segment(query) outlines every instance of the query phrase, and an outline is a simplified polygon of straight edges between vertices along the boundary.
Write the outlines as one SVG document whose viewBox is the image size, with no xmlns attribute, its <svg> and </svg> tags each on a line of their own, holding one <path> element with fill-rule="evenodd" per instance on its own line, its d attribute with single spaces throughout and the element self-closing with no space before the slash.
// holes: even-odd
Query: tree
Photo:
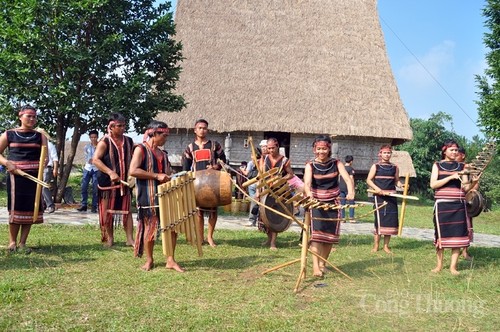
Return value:
<svg viewBox="0 0 500 332">
<path fill-rule="evenodd" d="M 181 44 L 171 38 L 176 33 L 169 1 L 156 6 L 154 1 L 130 0 L 12 0 L 1 2 L 0 10 L 0 111 L 3 127 L 10 126 L 15 119 L 14 110 L 22 104 L 31 103 L 40 111 L 38 124 L 57 137 L 57 149 L 60 160 L 64 160 L 66 165 L 58 180 L 59 186 L 56 200 L 60 201 L 70 173 L 78 143 L 82 135 L 92 129 L 105 131 L 106 119 L 111 112 L 120 112 L 130 119 L 135 129 L 141 132 L 160 111 L 177 111 L 185 107 L 184 98 L 173 93 L 180 73 Z M 64 156 L 65 137 L 72 128 L 73 134 L 70 141 L 71 151 L 68 156 Z"/>
<path fill-rule="evenodd" d="M 500 60 L 500 0 L 488 0 L 486 7 L 483 10 L 483 16 L 486 18 L 485 25 L 491 32 L 485 33 L 483 40 L 486 47 L 490 50 L 486 55 L 486 61 L 488 65 L 484 72 L 484 76 L 476 75 L 476 80 L 479 90 L 478 94 L 480 99 L 477 101 L 479 114 L 479 123 L 484 127 L 484 131 L 488 137 L 496 139 L 500 138 Z"/>
<path fill-rule="evenodd" d="M 405 143 L 398 147 L 398 150 L 406 151 L 411 155 L 416 174 L 416 179 L 412 179 L 410 184 L 412 192 L 417 192 L 430 198 L 432 197 L 432 191 L 429 186 L 432 167 L 433 163 L 441 159 L 441 148 L 445 140 L 452 139 L 456 140 L 461 145 L 466 139 L 452 132 L 448 131 L 445 127 L 445 123 L 450 122 L 453 118 L 448 114 L 439 111 L 437 114 L 432 114 L 428 120 L 420 119 L 410 119 L 410 123 L 413 133 L 413 140 Z"/>
</svg>

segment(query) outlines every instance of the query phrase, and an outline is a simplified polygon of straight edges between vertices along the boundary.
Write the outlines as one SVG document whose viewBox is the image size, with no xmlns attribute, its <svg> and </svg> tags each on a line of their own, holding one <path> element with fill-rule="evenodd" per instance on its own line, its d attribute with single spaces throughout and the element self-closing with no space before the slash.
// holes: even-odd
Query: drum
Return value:
<svg viewBox="0 0 500 332">
<path fill-rule="evenodd" d="M 289 219 L 277 214 L 263 206 L 259 206 L 259 214 L 263 222 L 271 231 L 276 232 L 282 232 L 286 230 L 291 226 L 292 220 Z M 293 213 L 293 207 L 292 203 L 286 204 L 282 203 L 285 205 L 286 209 L 285 209 L 270 195 L 265 195 L 260 198 L 260 202 L 273 209 L 285 214 L 289 211 Z M 288 209 L 288 211 L 285 210 Z"/>
<path fill-rule="evenodd" d="M 230 175 L 226 172 L 210 169 L 197 171 L 196 170 L 194 183 L 196 204 L 199 207 L 212 208 L 231 204 L 232 199 L 231 184 L 232 184 Z"/>
<path fill-rule="evenodd" d="M 466 201 L 468 216 L 472 218 L 476 217 L 483 211 L 485 204 L 484 199 L 480 192 L 476 190 L 473 189 L 468 192 L 467 193 L 465 197 Z"/>
</svg>

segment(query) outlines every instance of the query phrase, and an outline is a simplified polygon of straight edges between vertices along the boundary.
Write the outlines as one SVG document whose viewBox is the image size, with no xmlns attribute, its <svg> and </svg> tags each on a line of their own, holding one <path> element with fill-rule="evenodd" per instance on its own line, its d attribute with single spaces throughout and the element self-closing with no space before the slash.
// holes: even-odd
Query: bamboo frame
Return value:
<svg viewBox="0 0 500 332">
<path fill-rule="evenodd" d="M 43 182 L 43 174 L 45 166 L 45 163 L 47 155 L 47 146 L 42 144 L 41 149 L 38 173 L 36 190 L 35 197 L 33 215 L 33 223 L 35 223 L 36 222 L 38 218 L 41 201 L 42 186 L 39 182 L 39 181 Z"/>
<path fill-rule="evenodd" d="M 401 236 L 405 217 L 407 201 L 407 198 L 405 197 L 402 202 L 401 207 L 401 211 L 399 223 L 398 232 L 398 236 Z M 405 196 L 407 196 L 409 188 L 409 173 L 406 173 L 403 194 Z"/>
<path fill-rule="evenodd" d="M 419 200 L 419 197 L 415 196 L 408 195 L 404 195 L 395 193 L 387 193 L 386 196 L 388 196 L 405 199 L 414 200 Z M 368 189 L 367 192 L 375 194 L 378 192 L 372 189 Z"/>
<path fill-rule="evenodd" d="M 38 178 L 31 175 L 19 169 L 17 169 L 17 174 L 27 178 L 28 179 L 46 188 L 51 189 L 52 186 L 49 184 L 43 181 L 38 179 Z"/>
<path fill-rule="evenodd" d="M 160 222 L 162 230 L 162 249 L 165 256 L 173 256 L 174 250 L 172 239 L 172 232 L 181 233 L 185 234 L 187 242 L 197 247 L 198 255 L 202 257 L 202 240 L 197 235 L 198 224 L 196 216 L 197 214 L 194 189 L 194 175 L 191 171 L 180 175 L 165 183 L 158 186 L 159 205 L 160 215 Z"/>
</svg>

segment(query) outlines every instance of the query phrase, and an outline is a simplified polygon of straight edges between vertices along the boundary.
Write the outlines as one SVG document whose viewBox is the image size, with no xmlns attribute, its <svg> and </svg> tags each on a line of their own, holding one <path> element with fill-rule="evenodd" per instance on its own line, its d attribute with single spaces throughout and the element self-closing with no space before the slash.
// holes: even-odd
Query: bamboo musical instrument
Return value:
<svg viewBox="0 0 500 332">
<path fill-rule="evenodd" d="M 17 169 L 17 174 L 27 178 L 32 181 L 46 188 L 51 189 L 52 187 L 51 185 L 43 181 L 38 179 L 38 178 L 31 175 L 19 169 Z"/>
<path fill-rule="evenodd" d="M 401 213 L 399 222 L 398 235 L 399 236 L 401 236 L 402 232 L 403 225 L 405 217 L 406 208 L 407 202 L 407 197 L 404 197 L 401 206 Z M 409 173 L 406 173 L 405 180 L 404 188 L 403 192 L 403 196 L 407 196 L 409 188 Z"/>
<path fill-rule="evenodd" d="M 37 182 L 35 197 L 33 216 L 33 222 L 36 222 L 38 218 L 39 211 L 41 200 L 42 186 L 41 184 Z M 41 149 L 40 158 L 39 164 L 38 175 L 37 179 L 43 182 L 43 174 L 45 166 L 45 162 L 47 155 L 47 147 L 46 145 L 42 145 Z"/>
<path fill-rule="evenodd" d="M 389 196 L 393 197 L 406 199 L 413 200 L 419 200 L 419 198 L 417 196 L 405 195 L 394 193 L 386 193 L 385 196 Z M 367 191 L 374 194 L 378 194 L 377 193 L 376 191 L 372 189 L 368 189 Z"/>
<path fill-rule="evenodd" d="M 202 256 L 202 240 L 199 234 L 199 228 L 196 217 L 197 213 L 196 206 L 194 188 L 194 174 L 190 172 L 175 176 L 171 181 L 158 186 L 158 199 L 160 215 L 160 221 L 162 233 L 163 254 L 168 257 L 173 255 L 174 247 L 172 240 L 172 232 L 180 233 L 184 233 L 188 242 L 197 247 L 199 256 Z"/>
</svg>

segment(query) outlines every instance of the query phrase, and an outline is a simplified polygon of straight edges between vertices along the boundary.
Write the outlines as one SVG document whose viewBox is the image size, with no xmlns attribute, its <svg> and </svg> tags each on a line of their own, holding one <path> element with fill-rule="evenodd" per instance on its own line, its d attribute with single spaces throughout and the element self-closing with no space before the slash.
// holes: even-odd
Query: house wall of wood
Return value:
<svg viewBox="0 0 500 332">
<path fill-rule="evenodd" d="M 352 155 L 354 159 L 353 165 L 356 170 L 357 174 L 367 174 L 372 164 L 378 161 L 378 152 L 381 145 L 390 143 L 390 139 L 377 139 L 342 137 L 334 137 L 332 140 L 332 156 L 343 161 L 346 155 Z M 228 133 L 209 132 L 208 138 L 219 142 L 225 149 L 226 155 L 229 154 L 229 161 L 232 166 L 238 165 L 243 161 L 249 161 L 251 158 L 251 152 L 250 147 L 247 143 L 250 135 L 256 147 L 264 137 L 264 132 L 233 132 L 229 133 L 231 140 L 231 148 L 226 147 Z M 313 158 L 312 144 L 316 135 L 304 134 L 290 134 L 289 158 L 296 173 L 301 174 L 305 164 Z M 169 154 L 169 158 L 173 166 L 180 167 L 182 155 L 187 145 L 194 140 L 194 134 L 192 129 L 177 129 L 175 128 L 170 130 L 170 135 L 165 147 Z"/>
</svg>

